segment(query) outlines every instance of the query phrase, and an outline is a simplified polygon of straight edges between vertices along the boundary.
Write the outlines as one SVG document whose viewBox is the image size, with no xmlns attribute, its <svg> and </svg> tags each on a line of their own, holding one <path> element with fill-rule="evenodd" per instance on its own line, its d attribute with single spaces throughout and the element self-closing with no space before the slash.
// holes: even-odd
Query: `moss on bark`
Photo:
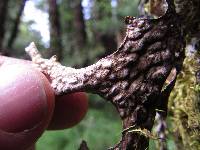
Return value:
<svg viewBox="0 0 200 150">
<path fill-rule="evenodd" d="M 200 100 L 199 96 L 200 90 L 196 87 L 199 87 L 198 82 L 197 84 L 195 75 L 197 70 L 199 70 L 198 65 L 197 58 L 197 54 L 193 54 L 191 55 L 186 57 L 185 61 L 184 62 L 183 70 L 178 77 L 177 80 L 175 87 L 172 93 L 171 94 L 169 101 L 169 113 L 173 119 L 172 123 L 176 140 L 177 147 L 179 148 L 179 147 L 183 150 L 199 150 L 200 148 Z"/>
</svg>

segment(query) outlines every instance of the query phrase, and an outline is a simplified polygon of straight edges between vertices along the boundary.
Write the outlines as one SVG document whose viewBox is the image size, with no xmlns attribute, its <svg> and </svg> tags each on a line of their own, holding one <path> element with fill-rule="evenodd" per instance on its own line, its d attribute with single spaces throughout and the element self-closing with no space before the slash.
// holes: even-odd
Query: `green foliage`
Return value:
<svg viewBox="0 0 200 150">
<path fill-rule="evenodd" d="M 169 135 L 167 140 L 167 144 L 168 150 L 177 150 L 176 147 L 173 136 L 171 135 Z M 158 141 L 156 141 L 152 139 L 150 139 L 149 146 L 149 150 L 156 150 L 156 146 L 157 148 L 156 143 Z"/>
<path fill-rule="evenodd" d="M 118 26 L 117 23 L 116 18 L 114 16 L 115 14 L 113 12 L 115 8 L 112 8 L 111 5 L 111 0 L 94 0 L 94 3 L 92 9 L 91 19 L 87 21 L 91 22 L 89 23 L 90 27 L 94 31 L 102 33 L 112 34 L 116 32 Z"/>
<path fill-rule="evenodd" d="M 120 18 L 124 18 L 124 16 L 137 16 L 138 14 L 138 6 L 139 0 L 121 0 L 117 8 L 117 16 Z"/>
<path fill-rule="evenodd" d="M 94 110 L 94 108 L 90 108 L 84 120 L 77 126 L 73 128 L 61 131 L 47 131 L 39 140 L 37 144 L 37 150 L 42 150 L 46 149 L 51 150 L 77 150 L 82 140 L 86 140 L 88 145 L 91 150 L 102 150 L 114 145 L 114 144 L 118 142 L 121 136 L 121 129 L 120 120 L 118 116 L 117 117 L 117 113 L 111 104 L 109 105 L 104 105 L 100 104 L 100 108 L 99 109 L 97 104 Z M 93 95 L 92 96 L 90 101 L 94 101 L 93 106 L 99 102 L 97 102 L 100 98 Z M 96 100 L 92 99 L 96 97 Z M 90 106 L 92 105 L 91 103 Z"/>
<path fill-rule="evenodd" d="M 44 46 L 42 42 L 42 38 L 39 32 L 30 28 L 31 24 L 35 23 L 33 22 L 24 22 L 24 23 L 20 25 L 19 31 L 20 33 L 17 38 L 13 46 L 15 50 L 15 56 L 20 57 L 20 56 L 24 56 L 25 54 L 24 48 L 28 46 L 30 43 L 30 41 L 34 41 L 38 46 L 39 49 L 43 50 L 44 48 Z M 28 34 L 29 36 L 26 35 Z"/>
<path fill-rule="evenodd" d="M 71 0 L 62 0 L 59 5 L 60 11 L 62 30 L 62 38 L 64 50 L 63 53 L 64 58 L 62 61 L 62 63 L 68 66 L 76 66 L 80 67 L 86 64 L 86 65 L 94 63 L 98 57 L 98 56 L 102 55 L 105 51 L 104 47 L 102 46 L 100 41 L 98 41 L 96 33 L 101 34 L 107 34 L 116 35 L 120 29 L 125 28 L 123 20 L 126 15 L 132 15 L 137 16 L 137 6 L 138 0 L 133 1 L 131 0 L 124 0 L 120 1 L 117 7 L 112 7 L 110 0 L 91 0 L 89 6 L 86 8 L 91 10 L 91 14 L 86 14 L 91 17 L 85 21 L 87 37 L 87 42 L 83 48 L 77 50 L 76 43 L 76 30 L 73 24 L 74 15 L 73 8 L 77 1 Z M 78 58 L 80 59 L 73 59 Z"/>
</svg>

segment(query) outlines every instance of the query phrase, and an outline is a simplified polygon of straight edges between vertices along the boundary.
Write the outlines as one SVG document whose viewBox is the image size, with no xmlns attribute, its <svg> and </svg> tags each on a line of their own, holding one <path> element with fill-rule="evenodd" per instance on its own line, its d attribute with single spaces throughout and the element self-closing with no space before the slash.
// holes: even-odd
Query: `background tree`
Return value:
<svg viewBox="0 0 200 150">
<path fill-rule="evenodd" d="M 116 34 L 116 28 L 114 27 L 114 23 L 116 22 L 113 17 L 111 2 L 110 0 L 101 0 L 103 1 L 98 0 L 94 0 L 93 5 L 92 12 L 93 12 L 91 17 L 92 17 L 93 20 L 92 21 L 94 22 L 92 26 L 93 28 L 93 32 L 94 36 L 96 39 L 96 41 L 100 41 L 105 50 L 104 54 L 101 56 L 99 57 L 105 56 L 112 53 L 117 47 Z"/>
<path fill-rule="evenodd" d="M 58 58 L 58 60 L 61 60 L 62 56 L 62 45 L 61 32 L 61 28 L 59 14 L 58 4 L 57 0 L 48 0 L 49 4 L 49 12 L 50 28 L 50 48 L 48 52 L 48 56 L 56 55 Z"/>
<path fill-rule="evenodd" d="M 0 22 L 0 49 L 3 50 L 3 44 L 5 33 L 5 23 L 7 15 L 8 3 L 8 1 L 6 0 L 2 0 L 0 3 L 0 19 L 1 17 Z"/>
<path fill-rule="evenodd" d="M 15 40 L 17 36 L 18 32 L 19 28 L 18 30 L 21 21 L 21 17 L 25 6 L 26 0 L 22 0 L 17 14 L 16 17 L 16 18 L 13 22 L 13 26 L 10 36 L 8 40 L 7 47 L 9 49 L 11 49 Z"/>
<path fill-rule="evenodd" d="M 81 2 L 82 4 L 82 0 L 76 0 L 78 1 L 74 1 L 73 6 L 73 11 L 74 17 L 73 22 L 75 30 L 75 36 L 77 37 L 76 40 L 76 45 L 77 49 L 83 49 L 87 43 L 87 39 L 86 28 L 84 19 L 83 8 Z"/>
</svg>

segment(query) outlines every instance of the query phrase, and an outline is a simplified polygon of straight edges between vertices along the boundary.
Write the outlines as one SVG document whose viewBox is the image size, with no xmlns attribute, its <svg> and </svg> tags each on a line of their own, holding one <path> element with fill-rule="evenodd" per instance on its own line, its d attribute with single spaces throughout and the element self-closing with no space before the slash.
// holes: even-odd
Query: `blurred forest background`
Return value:
<svg viewBox="0 0 200 150">
<path fill-rule="evenodd" d="M 0 53 L 3 55 L 26 59 L 28 58 L 23 49 L 31 42 L 34 41 L 45 57 L 50 57 L 53 55 L 57 55 L 60 62 L 66 66 L 72 66 L 78 68 L 90 65 L 99 59 L 115 51 L 123 39 L 125 33 L 124 16 L 138 16 L 138 0 L 14 0 L 0 0 Z M 113 107 L 96 95 L 88 94 L 89 98 L 89 110 L 84 120 L 77 126 L 71 129 L 60 131 L 46 131 L 37 143 L 37 150 L 77 150 L 82 140 L 86 140 L 91 150 L 102 150 L 112 146 L 120 140 L 121 134 L 121 124 L 116 111 Z M 184 117 L 186 122 L 192 117 L 191 125 L 200 126 L 199 118 L 194 118 L 194 113 L 190 114 L 187 112 L 193 112 L 194 108 L 198 112 L 194 112 L 199 115 L 199 110 L 190 103 L 192 105 L 189 110 L 184 108 L 188 105 L 183 105 L 174 100 L 184 96 L 187 101 L 188 94 L 192 102 L 195 99 L 195 105 L 199 106 L 196 102 L 195 94 L 183 89 L 182 83 L 187 81 L 189 86 L 194 89 L 199 90 L 191 76 L 194 76 L 194 70 L 188 69 L 195 65 L 194 61 L 190 59 L 186 64 L 189 65 L 183 68 L 192 74 L 187 74 L 185 81 L 181 81 L 177 88 L 179 91 L 174 91 L 170 103 L 169 116 L 167 122 L 169 129 L 167 132 L 167 144 L 169 150 L 175 150 L 183 145 L 186 145 L 192 140 L 194 144 L 200 145 L 198 140 L 190 139 L 196 135 L 196 130 L 191 129 L 188 136 L 184 131 L 184 126 L 180 129 L 182 123 L 180 117 Z M 150 149 L 153 150 L 157 147 L 156 141 L 150 140 Z M 171 122 L 179 123 L 178 127 Z M 190 136 L 184 139 L 182 137 Z M 184 88 L 188 89 L 188 85 Z"/>
</svg>

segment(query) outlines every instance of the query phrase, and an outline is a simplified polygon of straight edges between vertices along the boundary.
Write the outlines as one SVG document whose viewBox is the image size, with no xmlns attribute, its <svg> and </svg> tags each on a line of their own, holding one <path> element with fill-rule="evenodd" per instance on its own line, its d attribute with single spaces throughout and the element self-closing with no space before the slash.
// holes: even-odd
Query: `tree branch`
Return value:
<svg viewBox="0 0 200 150">
<path fill-rule="evenodd" d="M 178 16 L 176 14 L 173 4 L 168 1 L 168 9 L 165 15 L 157 19 L 127 17 L 125 21 L 127 25 L 126 37 L 121 45 L 116 52 L 106 57 L 101 59 L 96 63 L 85 68 L 77 69 L 62 66 L 61 64 L 57 62 L 55 56 L 48 60 L 49 59 L 43 59 L 33 43 L 31 43 L 29 47 L 26 48 L 26 52 L 30 55 L 37 68 L 50 77 L 52 87 L 54 88 L 56 94 L 63 94 L 78 91 L 85 91 L 99 94 L 100 95 L 111 102 L 116 107 L 123 122 L 123 129 L 125 130 L 131 127 L 150 132 L 153 125 L 156 110 L 160 95 L 163 85 L 172 68 L 180 69 L 184 56 L 184 41 L 182 36 L 181 27 Z M 121 142 L 111 149 L 118 150 L 127 150 L 131 149 L 138 150 L 145 150 L 148 146 L 148 136 L 145 136 L 137 132 L 123 132 Z"/>
</svg>

